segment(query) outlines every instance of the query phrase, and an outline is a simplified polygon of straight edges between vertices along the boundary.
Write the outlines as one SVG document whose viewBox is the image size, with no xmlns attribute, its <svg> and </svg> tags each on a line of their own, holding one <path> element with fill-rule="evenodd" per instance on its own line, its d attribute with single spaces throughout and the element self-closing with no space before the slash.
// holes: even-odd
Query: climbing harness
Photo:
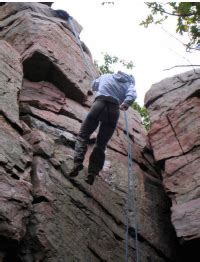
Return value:
<svg viewBox="0 0 200 262">
<path fill-rule="evenodd" d="M 125 207 L 126 219 L 126 224 L 125 245 L 125 261 L 128 262 L 129 252 L 129 224 L 132 225 L 135 230 L 135 236 L 136 256 L 136 262 L 139 262 L 139 254 L 138 235 L 137 218 L 137 214 L 136 209 L 137 211 L 136 200 L 136 193 L 134 187 L 134 176 L 133 178 L 134 173 L 131 171 L 133 170 L 132 155 L 131 144 L 129 134 L 128 121 L 127 117 L 126 112 L 124 112 L 124 116 L 126 129 L 126 133 L 128 145 L 128 184 L 127 199 Z M 73 21 L 73 17 L 69 16 L 68 20 L 71 26 L 73 34 L 75 35 L 77 43 L 80 47 L 83 59 L 87 68 L 88 68 L 93 79 L 94 80 L 96 79 L 95 78 L 87 59 L 84 53 L 81 43 L 80 39 L 76 31 Z M 132 219 L 129 218 L 129 210 L 131 210 L 133 216 L 134 213 L 134 218 Z"/>
<path fill-rule="evenodd" d="M 132 223 L 135 230 L 135 236 L 136 256 L 136 262 L 139 262 L 139 253 L 138 236 L 137 217 L 137 211 L 136 213 L 137 208 L 136 203 L 136 193 L 134 187 L 134 173 L 131 171 L 133 170 L 132 153 L 131 144 L 129 134 L 128 121 L 126 112 L 124 112 L 124 116 L 126 129 L 126 133 L 128 145 L 128 189 L 127 194 L 126 211 L 125 209 L 126 217 L 126 228 L 125 247 L 125 261 L 128 262 L 129 252 L 129 214 L 131 210 L 133 216 L 134 213 L 134 217 L 133 219 L 131 215 L 130 218 L 130 227 Z"/>
</svg>

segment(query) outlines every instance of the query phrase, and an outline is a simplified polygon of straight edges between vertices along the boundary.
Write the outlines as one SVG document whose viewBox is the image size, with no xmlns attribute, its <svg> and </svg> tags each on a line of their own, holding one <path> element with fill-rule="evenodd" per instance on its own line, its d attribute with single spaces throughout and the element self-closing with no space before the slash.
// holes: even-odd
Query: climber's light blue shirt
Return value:
<svg viewBox="0 0 200 262">
<path fill-rule="evenodd" d="M 93 91 L 97 91 L 96 98 L 99 96 L 107 96 L 116 99 L 119 104 L 125 103 L 129 107 L 137 97 L 136 91 L 135 88 L 135 80 L 133 76 L 127 74 L 122 72 L 118 72 L 118 73 L 109 74 L 105 74 L 101 76 L 94 81 L 93 80 L 92 87 Z"/>
</svg>

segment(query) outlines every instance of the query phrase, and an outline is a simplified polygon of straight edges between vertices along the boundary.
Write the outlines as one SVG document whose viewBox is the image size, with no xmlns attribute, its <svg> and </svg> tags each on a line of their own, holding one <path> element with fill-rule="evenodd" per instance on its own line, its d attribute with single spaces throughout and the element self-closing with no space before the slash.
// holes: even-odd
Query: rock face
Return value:
<svg viewBox="0 0 200 262">
<path fill-rule="evenodd" d="M 103 169 L 92 187 L 83 181 L 86 175 L 88 159 L 96 137 L 96 132 L 91 138 L 83 169 L 75 180 L 69 180 L 68 175 L 72 167 L 75 138 L 94 98 L 90 89 L 91 75 L 84 62 L 81 51 L 69 23 L 57 17 L 55 11 L 48 6 L 40 3 L 5 3 L 0 9 L 0 77 L 0 202 L 0 261 L 35 262 L 110 261 L 125 261 L 125 237 L 126 219 L 125 206 L 127 199 L 127 143 L 123 113 L 121 116 L 115 133 L 109 143 L 106 152 L 106 161 Z M 138 229 L 139 257 L 141 262 L 153 261 L 155 262 L 178 261 L 176 236 L 170 221 L 170 202 L 164 191 L 159 170 L 156 166 L 147 134 L 136 111 L 129 109 L 128 113 L 130 140 L 132 148 L 133 162 L 134 188 L 136 196 L 136 206 L 130 210 L 129 225 L 129 261 L 136 261 L 135 223 Z M 187 206 L 187 202 L 180 198 L 176 203 L 183 208 L 176 209 L 175 203 L 172 208 L 173 222 L 175 226 L 182 218 L 181 213 Z M 168 162 L 177 159 L 179 166 L 178 170 L 190 169 L 185 163 L 184 157 L 174 143 L 174 158 L 167 158 Z M 163 170 L 164 183 L 171 190 L 171 177 L 166 175 L 170 168 L 179 173 L 174 165 L 166 162 L 166 170 Z M 150 137 L 156 160 L 160 162 L 170 149 L 157 155 L 155 149 L 158 142 L 153 136 L 153 126 Z M 187 208 L 191 212 L 198 210 L 198 200 L 185 188 L 188 194 L 182 194 L 193 204 Z M 84 52 L 92 71 L 97 74 L 87 47 L 82 43 Z M 198 159 L 197 146 L 190 155 L 190 161 Z M 190 188 L 195 188 L 195 180 L 199 174 L 195 173 Z M 189 230 L 184 223 L 178 234 Z M 75 21 L 77 32 L 81 30 L 80 25 Z M 188 105 L 183 105 L 186 113 L 190 105 L 188 99 Z M 181 113 L 175 115 L 171 115 L 169 119 L 177 118 Z M 192 150 L 189 144 L 182 150 Z M 174 184 L 173 193 L 179 190 Z M 165 127 L 164 119 L 160 124 Z M 196 142 L 198 137 L 192 136 Z M 197 109 L 194 118 L 198 116 Z M 185 177 L 189 179 L 186 172 Z M 197 129 L 197 124 L 193 131 Z"/>
<path fill-rule="evenodd" d="M 146 95 L 145 102 L 150 114 L 151 120 L 151 127 L 149 135 L 150 141 L 156 161 L 160 164 L 162 171 L 163 183 L 166 191 L 172 202 L 171 213 L 172 211 L 171 219 L 176 231 L 177 237 L 187 242 L 191 241 L 200 242 L 200 175 L 199 171 L 200 165 L 199 159 L 200 155 L 200 138 L 199 134 L 200 126 L 200 101 L 199 97 L 200 91 L 200 70 L 195 70 L 166 79 L 152 86 L 152 87 Z"/>
<path fill-rule="evenodd" d="M 19 117 L 19 111 L 18 100 L 19 92 L 21 88 L 22 84 L 23 71 L 20 62 L 20 56 L 7 42 L 3 41 L 0 42 L 0 50 L 1 48 L 0 58 L 1 62 L 0 67 L 1 75 L 0 84 L 1 82 L 0 91 L 0 110 L 3 116 L 7 119 L 12 122 L 13 125 L 20 126 Z"/>
<path fill-rule="evenodd" d="M 1 249 L 0 256 L 4 256 L 4 252 L 9 250 L 14 242 L 19 243 L 26 233 L 26 225 L 31 212 L 31 207 L 32 197 L 31 192 L 32 186 L 30 176 L 30 167 L 32 156 L 30 145 L 26 142 L 20 134 L 22 132 L 21 125 L 19 118 L 19 107 L 18 102 L 19 94 L 22 84 L 23 71 L 21 66 L 19 54 L 5 41 L 0 41 L 0 121 L 0 190 L 0 242 Z"/>
</svg>

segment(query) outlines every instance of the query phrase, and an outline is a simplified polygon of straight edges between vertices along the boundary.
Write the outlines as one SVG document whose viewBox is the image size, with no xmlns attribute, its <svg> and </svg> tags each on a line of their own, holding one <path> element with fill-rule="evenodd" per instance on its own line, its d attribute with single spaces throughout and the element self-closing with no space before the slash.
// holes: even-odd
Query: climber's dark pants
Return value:
<svg viewBox="0 0 200 262">
<path fill-rule="evenodd" d="M 109 140 L 112 136 L 116 127 L 117 122 L 119 117 L 119 108 L 118 104 L 107 101 L 102 100 L 97 98 L 82 125 L 75 145 L 75 152 L 74 161 L 78 161 L 83 162 L 85 154 L 87 150 L 87 143 L 89 139 L 91 134 L 95 131 L 99 124 L 100 123 L 99 129 L 95 145 L 93 150 L 90 156 L 88 169 L 88 173 L 94 173 L 98 174 L 100 170 L 102 170 L 104 164 L 105 158 L 105 151 L 107 144 Z"/>
</svg>

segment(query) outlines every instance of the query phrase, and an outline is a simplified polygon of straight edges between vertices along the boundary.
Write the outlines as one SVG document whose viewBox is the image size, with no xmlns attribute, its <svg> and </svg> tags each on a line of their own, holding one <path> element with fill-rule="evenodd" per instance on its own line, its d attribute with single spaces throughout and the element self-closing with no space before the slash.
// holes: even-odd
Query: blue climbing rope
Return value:
<svg viewBox="0 0 200 262">
<path fill-rule="evenodd" d="M 125 125 L 126 129 L 126 133 L 128 144 L 128 189 L 127 194 L 126 213 L 126 225 L 125 244 L 125 261 L 128 262 L 129 252 L 129 210 L 130 210 L 134 213 L 133 226 L 135 230 L 135 235 L 136 255 L 136 262 L 139 262 L 139 253 L 138 234 L 137 219 L 137 215 L 136 208 L 137 210 L 136 201 L 136 195 L 134 187 L 134 179 L 133 175 L 134 175 L 133 171 L 132 152 L 131 144 L 129 134 L 128 120 L 127 117 L 126 112 L 124 112 Z"/>
<path fill-rule="evenodd" d="M 125 261 L 128 262 L 129 252 L 129 211 L 130 209 L 134 213 L 135 217 L 133 220 L 133 226 L 135 230 L 135 234 L 136 252 L 136 262 L 139 262 L 139 255 L 138 234 L 137 222 L 136 201 L 136 196 L 134 188 L 133 173 L 132 152 L 131 148 L 131 144 L 129 134 L 128 121 L 127 116 L 125 111 L 124 113 L 125 123 L 126 129 L 126 133 L 128 144 L 128 189 L 127 193 L 126 212 L 126 225 L 125 246 Z M 87 59 L 84 53 L 79 36 L 78 35 L 73 22 L 73 17 L 69 16 L 68 20 L 71 26 L 73 32 L 76 38 L 77 43 L 80 47 L 83 59 L 87 68 L 88 68 L 93 79 L 94 80 L 96 79 L 95 78 Z"/>
</svg>

